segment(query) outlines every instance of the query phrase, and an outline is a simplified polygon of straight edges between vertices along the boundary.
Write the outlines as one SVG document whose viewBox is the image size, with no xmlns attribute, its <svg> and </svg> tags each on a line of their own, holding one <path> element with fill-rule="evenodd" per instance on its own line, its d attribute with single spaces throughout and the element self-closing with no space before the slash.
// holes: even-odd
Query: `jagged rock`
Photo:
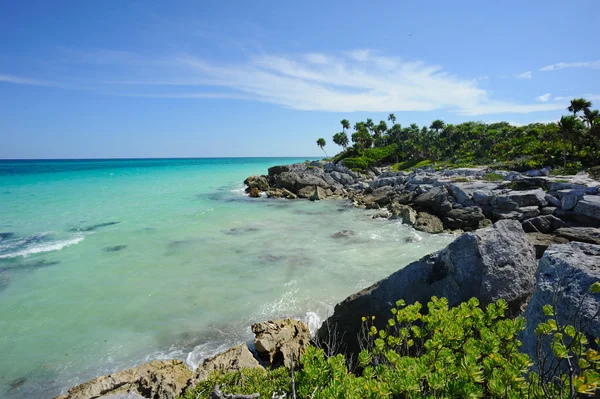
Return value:
<svg viewBox="0 0 600 399">
<path fill-rule="evenodd" d="M 556 208 L 551 206 L 546 206 L 548 207 L 543 207 L 539 208 L 541 216 L 542 215 L 552 215 L 554 212 Z"/>
<path fill-rule="evenodd" d="M 387 219 L 391 217 L 392 215 L 392 213 L 387 209 L 381 209 L 373 214 L 371 217 L 373 219 Z"/>
<path fill-rule="evenodd" d="M 494 209 L 492 213 L 493 217 L 498 220 L 515 219 L 520 219 L 522 215 L 521 213 L 515 210 L 510 210 Z"/>
<path fill-rule="evenodd" d="M 581 184 L 577 184 L 565 182 L 555 182 L 555 183 L 550 184 L 549 191 L 553 192 L 557 192 L 563 190 L 584 190 L 586 186 Z"/>
<path fill-rule="evenodd" d="M 246 192 L 250 192 L 253 188 L 257 188 L 260 191 L 268 191 L 270 188 L 268 181 L 266 176 L 262 176 L 252 175 L 254 176 L 249 176 L 244 182 L 248 187 L 246 188 Z"/>
<path fill-rule="evenodd" d="M 600 338 L 600 317 L 592 318 L 600 308 L 600 294 L 588 294 L 590 286 L 595 282 L 600 281 L 600 246 L 591 244 L 576 242 L 572 242 L 567 244 L 553 245 L 547 249 L 539 263 L 536 288 L 524 314 L 526 322 L 526 329 L 522 338 L 523 345 L 521 350 L 536 360 L 537 335 L 534 331 L 540 322 L 547 320 L 542 307 L 547 304 L 553 305 L 559 325 L 572 324 L 575 313 L 579 310 L 579 319 L 576 324 L 587 337 L 590 342 L 595 338 Z M 548 351 L 548 347 L 542 346 L 542 356 Z"/>
<path fill-rule="evenodd" d="M 70 389 L 66 395 L 59 396 L 55 399 L 90 399 L 108 395 L 125 394 L 131 392 L 139 395 L 147 399 L 175 399 L 180 396 L 189 385 L 192 379 L 192 372 L 185 363 L 179 360 L 166 360 L 160 361 L 156 360 L 149 363 L 108 375 L 99 377 Z"/>
<path fill-rule="evenodd" d="M 428 209 L 432 210 L 436 212 L 440 212 L 444 213 L 449 211 L 453 208 L 448 200 L 448 194 L 446 188 L 441 186 L 433 188 L 426 192 L 420 195 L 413 200 L 415 207 Z"/>
<path fill-rule="evenodd" d="M 558 218 L 552 215 L 545 215 L 531 218 L 524 221 L 523 226 L 524 231 L 528 233 L 536 232 L 548 234 L 561 227 L 565 226 L 565 222 Z"/>
<path fill-rule="evenodd" d="M 414 228 L 420 231 L 423 231 L 428 233 L 435 234 L 443 232 L 444 228 L 442 221 L 438 217 L 425 212 L 419 212 L 417 215 L 416 220 L 414 224 Z"/>
<path fill-rule="evenodd" d="M 600 196 L 592 195 L 585 195 L 582 199 L 578 201 L 576 207 L 574 208 L 574 212 L 580 215 L 586 216 L 600 221 Z"/>
<path fill-rule="evenodd" d="M 503 297 L 508 303 L 511 314 L 516 314 L 534 289 L 536 264 L 534 252 L 518 222 L 514 221 L 499 221 L 492 227 L 465 234 L 459 237 L 446 248 L 428 256 L 401 269 L 370 287 L 350 296 L 336 306 L 334 313 L 325 323 L 318 333 L 321 338 L 327 338 L 327 330 L 331 331 L 335 328 L 343 338 L 349 353 L 356 353 L 359 349 L 357 335 L 360 330 L 362 316 L 375 316 L 375 324 L 381 328 L 391 316 L 390 308 L 398 299 L 403 299 L 408 303 L 419 301 L 423 304 L 429 302 L 432 296 L 447 297 L 451 307 L 474 297 L 478 298 L 483 306 Z"/>
<path fill-rule="evenodd" d="M 268 176 L 275 176 L 280 174 L 284 172 L 289 172 L 290 170 L 290 166 L 288 165 L 281 165 L 279 166 L 275 166 L 268 168 Z"/>
<path fill-rule="evenodd" d="M 275 182 L 276 186 L 280 188 L 284 188 L 292 192 L 297 193 L 301 189 L 308 186 L 317 186 L 325 188 L 330 186 L 320 177 L 312 174 L 306 173 L 299 173 L 289 171 L 291 172 L 283 172 L 280 174 L 275 176 Z"/>
<path fill-rule="evenodd" d="M 308 186 L 302 188 L 297 191 L 297 196 L 300 198 L 310 198 L 313 194 L 315 191 L 315 187 L 313 186 Z"/>
<path fill-rule="evenodd" d="M 395 186 L 398 182 L 398 177 L 382 177 L 384 178 L 379 178 L 372 181 L 369 184 L 373 189 L 385 186 Z"/>
<path fill-rule="evenodd" d="M 578 200 L 579 199 L 577 195 L 568 194 L 563 196 L 562 195 L 561 204 L 561 208 L 564 210 L 570 210 L 574 209 L 577 204 Z"/>
<path fill-rule="evenodd" d="M 251 189 L 249 193 L 249 197 L 255 198 L 259 198 L 262 195 L 260 190 L 256 187 L 255 187 Z"/>
<path fill-rule="evenodd" d="M 196 384 L 207 379 L 212 372 L 219 370 L 225 372 L 239 371 L 243 368 L 263 368 L 254 357 L 244 342 L 243 344 L 233 347 L 222 353 L 208 359 L 207 359 L 199 366 L 194 375 L 193 384 Z"/>
<path fill-rule="evenodd" d="M 417 219 L 417 213 L 414 209 L 407 205 L 404 205 L 395 203 L 390 205 L 390 209 L 392 214 L 390 219 L 400 219 L 403 224 L 411 225 L 411 226 L 415 224 Z"/>
<path fill-rule="evenodd" d="M 546 194 L 542 189 L 533 189 L 535 190 L 513 191 L 503 195 L 499 195 L 492 201 L 492 205 L 497 208 L 504 209 L 516 209 L 511 207 L 510 208 L 498 205 L 516 203 L 517 207 L 540 206 L 546 206 L 547 202 L 545 198 Z"/>
<path fill-rule="evenodd" d="M 461 229 L 467 231 L 477 229 L 479 225 L 479 222 L 486 219 L 480 207 L 474 206 L 472 207 L 467 207 L 460 209 L 452 209 L 442 220 L 447 228 L 452 229 Z"/>
<path fill-rule="evenodd" d="M 557 236 L 565 238 L 571 241 L 576 241 L 593 244 L 600 245 L 600 228 L 584 227 L 564 227 L 558 229 L 555 233 Z"/>
<path fill-rule="evenodd" d="M 564 238 L 542 233 L 535 232 L 531 233 L 527 233 L 527 239 L 534 247 L 536 255 L 536 259 L 540 259 L 543 255 L 546 250 L 550 245 L 557 244 L 563 244 L 568 242 L 568 240 Z"/>
<path fill-rule="evenodd" d="M 344 173 L 343 173 L 336 171 L 332 171 L 330 174 L 331 177 L 338 182 L 343 185 L 349 185 L 354 183 L 354 179 L 351 175 Z"/>
<path fill-rule="evenodd" d="M 555 207 L 560 207 L 561 205 L 561 201 L 557 198 L 549 194 L 546 194 L 545 197 L 546 201 L 550 204 Z"/>
<path fill-rule="evenodd" d="M 310 200 L 312 201 L 316 201 L 324 199 L 328 196 L 326 190 L 325 190 L 322 188 L 317 186 L 314 190 L 312 195 L 310 196 Z"/>
<path fill-rule="evenodd" d="M 373 204 L 377 204 L 379 207 L 384 206 L 390 203 L 391 199 L 389 195 L 393 193 L 393 188 L 388 186 L 384 186 L 376 189 L 370 194 L 366 195 L 363 199 L 364 204 L 369 208 L 373 208 Z"/>
<path fill-rule="evenodd" d="M 254 343 L 256 350 L 263 361 L 269 366 L 276 367 L 282 364 L 289 368 L 293 364 L 298 366 L 300 357 L 311 341 L 311 337 L 310 332 L 306 324 L 300 321 L 291 319 L 281 319 L 258 323 L 252 325 L 252 330 L 255 335 Z"/>
<path fill-rule="evenodd" d="M 284 189 L 274 188 L 267 191 L 267 195 L 269 198 L 273 198 L 275 199 L 280 198 L 297 199 L 297 198 L 296 194 L 292 193 L 288 190 Z"/>
<path fill-rule="evenodd" d="M 529 206 L 527 207 L 522 207 L 517 210 L 517 211 L 521 213 L 520 219 L 523 220 L 538 216 L 540 215 L 540 211 L 538 206 Z"/>
<path fill-rule="evenodd" d="M 490 204 L 491 201 L 493 197 L 493 195 L 490 191 L 478 190 L 474 190 L 472 194 L 473 201 L 477 204 Z"/>
</svg>

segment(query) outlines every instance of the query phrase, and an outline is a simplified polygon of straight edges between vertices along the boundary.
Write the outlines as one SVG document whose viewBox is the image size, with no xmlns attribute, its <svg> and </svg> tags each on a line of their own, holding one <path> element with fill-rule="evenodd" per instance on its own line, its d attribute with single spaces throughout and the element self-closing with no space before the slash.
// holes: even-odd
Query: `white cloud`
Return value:
<svg viewBox="0 0 600 399">
<path fill-rule="evenodd" d="M 566 107 L 565 103 L 551 102 L 524 104 L 508 100 L 499 101 L 479 85 L 481 78 L 460 77 L 445 71 L 439 66 L 417 61 L 409 61 L 364 49 L 339 54 L 308 53 L 295 55 L 259 54 L 242 61 L 226 63 L 212 61 L 189 54 L 157 56 L 110 50 L 97 50 L 87 53 L 72 53 L 79 83 L 84 81 L 86 86 L 78 88 L 111 95 L 159 98 L 229 98 L 267 102 L 299 110 L 345 112 L 389 112 L 446 110 L 464 115 L 478 115 L 515 113 L 524 114 L 533 112 L 558 110 Z M 67 87 L 77 87 L 77 81 L 71 80 Z"/>
<path fill-rule="evenodd" d="M 536 100 L 541 102 L 545 102 L 549 101 L 551 97 L 551 93 L 547 93 L 540 96 L 536 97 Z"/>
<path fill-rule="evenodd" d="M 527 71 L 520 74 L 516 75 L 516 78 L 523 79 L 531 79 L 532 77 L 532 71 Z"/>
<path fill-rule="evenodd" d="M 565 63 L 567 62 L 561 62 L 554 64 L 545 66 L 539 69 L 541 71 L 549 71 L 560 70 L 570 68 L 581 68 L 600 69 L 600 60 L 595 61 L 575 62 Z"/>
</svg>

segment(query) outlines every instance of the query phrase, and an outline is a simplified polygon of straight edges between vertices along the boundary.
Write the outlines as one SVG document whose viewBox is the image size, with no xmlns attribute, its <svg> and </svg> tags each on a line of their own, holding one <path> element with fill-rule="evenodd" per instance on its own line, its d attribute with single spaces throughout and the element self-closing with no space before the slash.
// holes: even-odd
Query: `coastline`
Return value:
<svg viewBox="0 0 600 399">
<path fill-rule="evenodd" d="M 490 171 L 483 168 L 436 172 L 430 169 L 421 170 L 411 173 L 394 172 L 378 169 L 372 170 L 365 176 L 351 174 L 347 168 L 332 166 L 318 161 L 313 162 L 270 168 L 268 175 L 250 177 L 246 180 L 247 192 L 252 193 L 253 188 L 258 188 L 261 196 L 290 198 L 299 197 L 315 201 L 325 199 L 340 200 L 355 207 L 367 209 L 373 213 L 373 218 L 397 219 L 418 229 L 432 233 L 452 233 L 458 236 L 466 230 L 477 231 L 489 229 L 493 222 L 483 215 L 483 210 L 467 212 L 469 218 L 440 218 L 434 214 L 447 207 L 448 196 L 452 196 L 457 210 L 488 204 L 494 212 L 494 204 L 502 204 L 495 210 L 510 211 L 506 214 L 497 212 L 495 222 L 514 220 L 515 226 L 532 226 L 538 229 L 531 219 L 552 215 L 543 209 L 553 207 L 552 217 L 557 212 L 568 220 L 562 224 L 555 222 L 554 230 L 543 233 L 538 230 L 522 236 L 535 245 L 539 259 L 549 244 L 567 242 L 564 234 L 549 234 L 561 229 L 586 228 L 577 220 L 584 220 L 576 210 L 576 204 L 569 210 L 562 210 L 562 198 L 577 194 L 583 205 L 591 200 L 585 196 L 598 196 L 599 183 L 584 176 L 574 177 L 569 183 L 563 178 L 544 178 L 521 175 L 514 172 Z M 487 173 L 502 173 L 506 181 L 468 186 L 478 182 Z M 321 182 L 312 178 L 328 173 L 340 178 L 328 187 L 321 187 Z M 405 194 L 408 186 L 415 196 L 403 204 L 388 198 Z M 478 196 L 482 189 L 487 188 L 494 197 Z M 440 187 L 449 188 L 445 198 L 440 199 Z M 534 240 L 540 240 L 540 235 L 552 238 L 541 245 Z M 289 179 L 289 175 L 280 176 L 291 172 L 298 174 L 298 179 Z M 556 195 L 558 202 L 551 203 L 547 195 Z M 341 231 L 340 237 L 348 237 L 354 233 Z M 595 226 L 595 220 L 588 220 L 582 223 Z M 394 190 L 401 179 L 403 187 L 399 190 Z M 335 172 L 352 177 L 352 182 L 344 176 L 337 176 Z M 576 235 L 572 241 L 581 240 L 581 235 Z M 504 209 L 506 203 L 514 209 Z M 539 191 L 543 187 L 547 189 L 543 194 Z M 511 203 L 521 201 L 516 207 Z M 482 197 L 484 202 L 474 201 Z M 537 207 L 539 213 L 534 212 L 533 207 Z M 432 216 L 439 218 L 430 222 Z M 523 302 L 518 306 L 523 309 Z M 412 210 L 413 206 L 420 211 Z M 422 218 L 428 219 L 426 224 Z M 320 179 L 327 183 L 326 178 Z M 341 183 L 345 178 L 346 184 Z M 463 204 L 457 201 L 462 199 Z"/>
</svg>

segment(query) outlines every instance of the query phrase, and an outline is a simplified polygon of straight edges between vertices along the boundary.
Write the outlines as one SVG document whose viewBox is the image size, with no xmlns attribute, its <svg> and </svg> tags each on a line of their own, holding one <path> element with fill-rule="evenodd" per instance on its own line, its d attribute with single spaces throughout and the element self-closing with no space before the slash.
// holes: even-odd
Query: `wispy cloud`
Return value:
<svg viewBox="0 0 600 399">
<path fill-rule="evenodd" d="M 63 51 L 71 66 L 75 65 L 78 80 L 64 79 L 63 85 L 110 95 L 157 98 L 226 98 L 267 102 L 299 110 L 345 112 L 363 111 L 368 112 L 389 112 L 446 110 L 464 115 L 475 115 L 517 113 L 522 114 L 563 109 L 566 104 L 554 102 L 524 104 L 507 100 L 499 101 L 479 85 L 483 77 L 470 78 L 460 77 L 443 70 L 441 66 L 428 64 L 420 61 L 408 61 L 367 49 L 362 49 L 341 53 L 268 54 L 257 52 L 235 62 L 216 62 L 191 54 L 147 55 L 124 51 L 96 49 L 90 52 Z"/>
<path fill-rule="evenodd" d="M 549 71 L 560 70 L 570 68 L 583 68 L 596 69 L 600 69 L 600 59 L 595 61 L 571 62 L 561 62 L 554 64 L 545 66 L 539 69 L 541 71 Z"/>
<path fill-rule="evenodd" d="M 224 97 L 250 99 L 277 104 L 299 110 L 346 112 L 362 111 L 375 112 L 428 111 L 446 109 L 464 115 L 515 113 L 525 113 L 563 109 L 565 104 L 523 104 L 492 99 L 487 91 L 478 86 L 479 78 L 461 78 L 445 71 L 439 66 L 417 61 L 407 61 L 364 49 L 338 54 L 307 53 L 294 56 L 261 54 L 253 56 L 243 63 L 217 63 L 189 54 L 175 56 L 154 61 L 145 60 L 144 79 L 139 78 L 142 74 L 136 71 L 140 60 L 138 56 L 118 54 L 116 58 L 130 60 L 131 72 L 120 82 L 112 79 L 111 84 L 122 87 L 123 95 L 180 98 L 202 98 L 204 89 L 219 87 L 231 94 L 209 94 L 210 98 Z M 171 91 L 165 95 L 160 86 L 176 86 L 181 88 L 181 94 Z M 147 75 L 148 70 L 156 73 Z"/>
<path fill-rule="evenodd" d="M 537 97 L 536 98 L 537 101 L 543 102 L 547 102 L 549 101 L 551 97 L 551 93 L 548 93 L 541 95 Z"/>
<path fill-rule="evenodd" d="M 527 71 L 520 74 L 516 75 L 516 78 L 523 79 L 531 79 L 532 77 L 532 71 Z"/>
<path fill-rule="evenodd" d="M 0 74 L 0 83 L 7 83 L 24 85 L 47 86 L 56 86 L 53 83 L 45 81 L 39 80 L 23 77 L 12 75 Z"/>
</svg>

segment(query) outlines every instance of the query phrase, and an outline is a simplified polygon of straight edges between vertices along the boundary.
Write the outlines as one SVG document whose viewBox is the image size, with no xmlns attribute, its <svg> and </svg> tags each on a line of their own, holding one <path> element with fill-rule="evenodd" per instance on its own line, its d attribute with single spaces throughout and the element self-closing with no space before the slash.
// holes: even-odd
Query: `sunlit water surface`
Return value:
<svg viewBox="0 0 600 399">
<path fill-rule="evenodd" d="M 85 380 L 154 359 L 180 358 L 194 368 L 204 357 L 251 338 L 250 324 L 281 316 L 303 318 L 314 330 L 338 301 L 426 254 L 445 246 L 452 237 L 418 232 L 397 222 L 371 219 L 368 213 L 337 201 L 313 202 L 246 198 L 241 182 L 249 175 L 265 173 L 269 166 L 303 160 L 269 158 L 223 159 L 0 162 L 0 398 L 50 398 Z M 340 230 L 353 230 L 355 235 L 344 238 L 331 237 Z"/>
</svg>

